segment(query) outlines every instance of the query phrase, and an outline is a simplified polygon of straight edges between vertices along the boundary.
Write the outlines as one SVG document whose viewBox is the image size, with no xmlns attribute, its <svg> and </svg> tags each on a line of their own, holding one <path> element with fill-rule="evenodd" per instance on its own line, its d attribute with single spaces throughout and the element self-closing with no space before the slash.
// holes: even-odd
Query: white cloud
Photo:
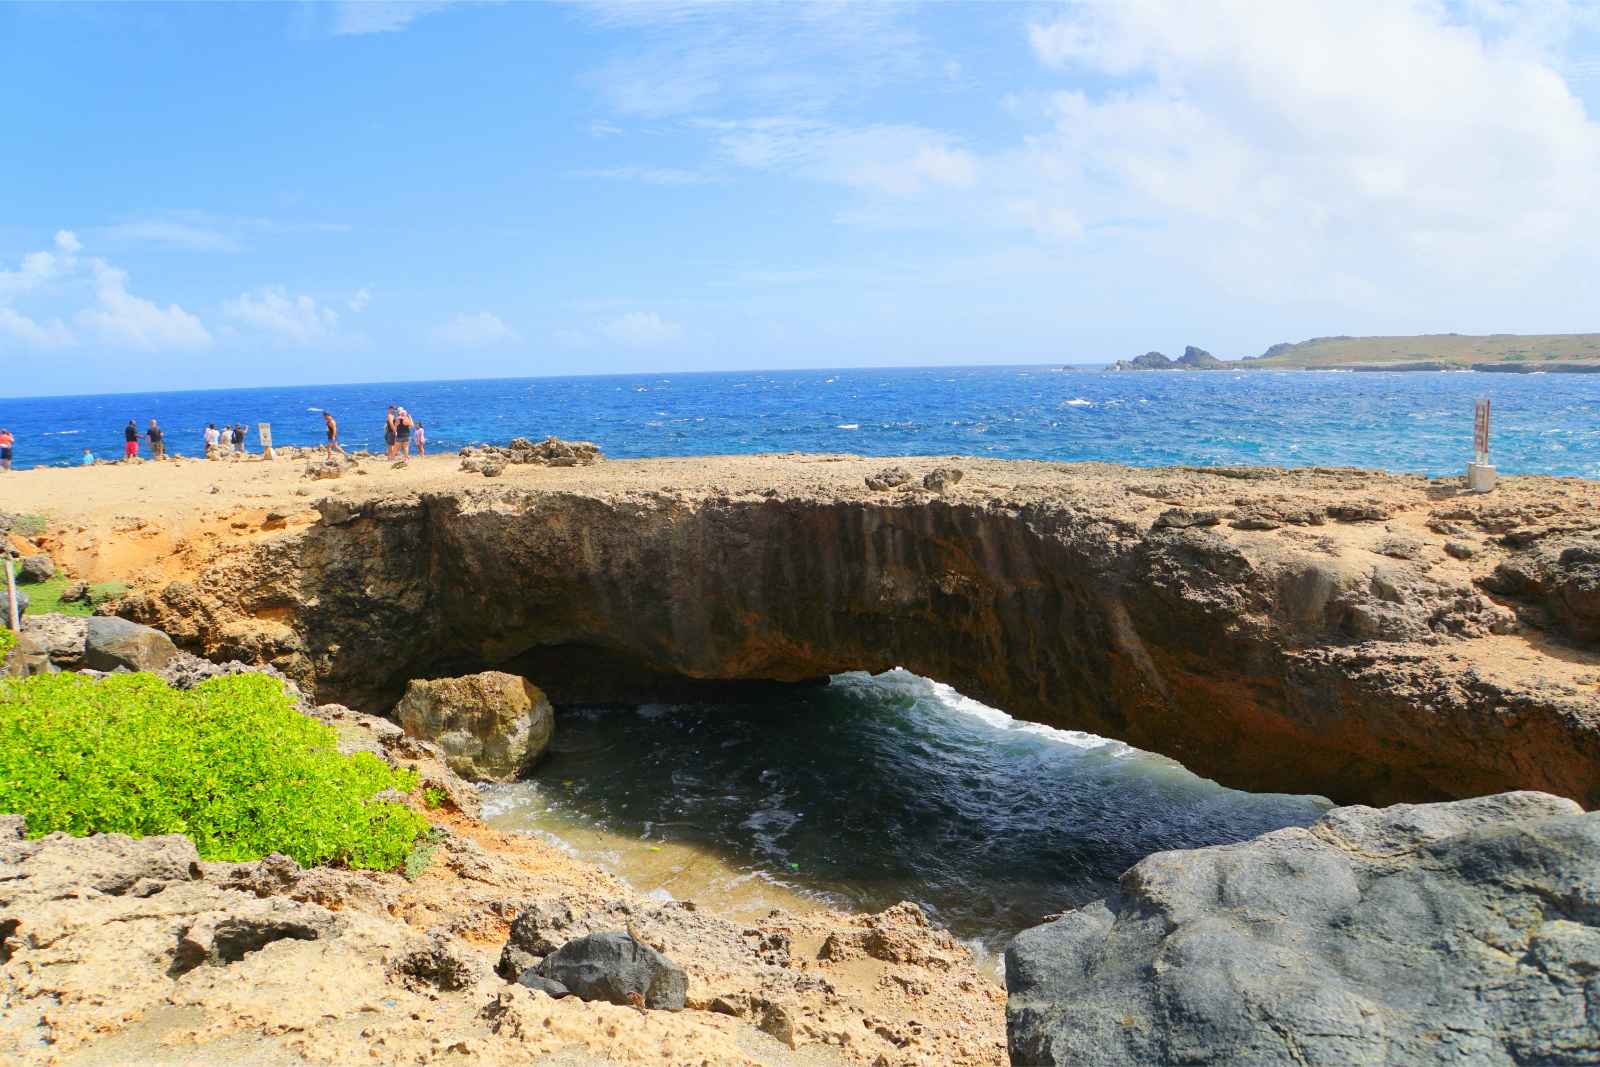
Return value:
<svg viewBox="0 0 1600 1067">
<path fill-rule="evenodd" d="M 601 325 L 599 331 L 603 337 L 618 344 L 641 348 L 658 347 L 672 343 L 681 338 L 683 331 L 681 324 L 665 319 L 653 312 L 628 312 Z"/>
<path fill-rule="evenodd" d="M 113 239 L 162 244 L 196 251 L 238 251 L 240 246 L 234 239 L 214 228 L 169 220 L 143 220 L 107 226 L 100 232 Z"/>
<path fill-rule="evenodd" d="M 66 347 L 76 343 L 76 338 L 72 332 L 59 318 L 40 323 L 6 307 L 0 307 L 0 334 L 8 335 L 31 347 L 46 349 Z"/>
<path fill-rule="evenodd" d="M 16 271 L 0 271 L 0 302 L 8 302 L 23 294 L 40 288 L 71 274 L 77 267 L 76 255 L 83 247 L 73 231 L 59 230 L 54 237 L 55 251 L 39 251 L 24 255 Z"/>
<path fill-rule="evenodd" d="M 954 144 L 952 136 L 922 127 L 905 125 L 877 125 L 855 128 L 839 126 L 821 120 L 783 116 L 741 120 L 701 120 L 695 124 L 715 134 L 719 154 L 729 162 L 743 167 L 778 170 L 819 180 L 892 195 L 910 196 L 930 187 L 969 188 L 978 180 L 978 160 L 970 153 Z"/>
<path fill-rule="evenodd" d="M 173 303 L 163 308 L 152 301 L 132 294 L 127 290 L 128 274 L 98 258 L 90 261 L 95 283 L 96 304 L 79 312 L 77 317 L 79 325 L 95 333 L 105 342 L 143 350 L 182 349 L 204 348 L 211 343 L 211 337 L 199 318 Z"/>
<path fill-rule="evenodd" d="M 459 347 L 485 347 L 517 340 L 519 336 L 497 316 L 486 311 L 471 313 L 458 313 L 432 331 L 433 340 L 440 345 Z"/>
<path fill-rule="evenodd" d="M 586 77 L 617 113 L 652 119 L 721 111 L 729 104 L 740 109 L 793 114 L 814 113 L 883 85 L 905 83 L 920 76 L 939 77 L 944 57 L 933 57 L 921 34 L 910 25 L 911 4 L 790 3 L 658 2 L 605 2 L 588 4 L 586 9 L 601 25 L 637 31 L 643 47 L 619 55 Z"/>
<path fill-rule="evenodd" d="M 449 7 L 449 0 L 346 0 L 336 6 L 333 32 L 337 35 L 361 35 L 402 31 L 418 18 L 437 13 Z"/>
<path fill-rule="evenodd" d="M 293 297 L 283 286 L 265 286 L 253 293 L 243 293 L 224 302 L 223 311 L 228 318 L 273 335 L 291 344 L 309 344 L 327 341 L 336 333 L 338 325 L 338 313 L 331 308 L 318 304 L 314 298 L 304 293 Z"/>
<path fill-rule="evenodd" d="M 347 308 L 353 313 L 361 313 L 369 306 L 371 299 L 371 290 L 364 286 L 351 296 L 346 302 Z"/>
<path fill-rule="evenodd" d="M 1091 226 L 1132 218 L 1149 222 L 1159 248 L 1210 268 L 1250 273 L 1264 292 L 1324 284 L 1352 294 L 1398 294 L 1377 276 L 1513 286 L 1600 239 L 1600 207 L 1592 193 L 1600 169 L 1600 132 L 1533 36 L 1492 34 L 1442 5 L 1418 0 L 1274 1 L 1092 0 L 1029 32 L 1039 60 L 1067 72 L 1117 80 L 1111 91 L 1061 91 L 1045 103 L 1053 126 L 1003 161 L 1044 202 L 1062 204 Z"/>
<path fill-rule="evenodd" d="M 626 166 L 611 168 L 582 170 L 575 172 L 575 176 L 608 180 L 635 181 L 646 184 L 666 186 L 687 186 L 717 184 L 723 180 L 715 176 L 700 172 L 674 168 Z"/>
</svg>

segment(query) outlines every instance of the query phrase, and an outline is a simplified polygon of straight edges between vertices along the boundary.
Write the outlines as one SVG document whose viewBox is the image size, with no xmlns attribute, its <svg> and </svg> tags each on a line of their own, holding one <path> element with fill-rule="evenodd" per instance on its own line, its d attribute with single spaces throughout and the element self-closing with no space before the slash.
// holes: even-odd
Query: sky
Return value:
<svg viewBox="0 0 1600 1067">
<path fill-rule="evenodd" d="M 1114 0 L 1062 3 L 659 3 L 3 4 L 0 16 L 0 395 L 645 371 L 1103 361 L 1195 343 L 1225 358 L 1257 354 L 1273 343 L 1334 334 L 1600 331 L 1600 0 Z"/>
</svg>

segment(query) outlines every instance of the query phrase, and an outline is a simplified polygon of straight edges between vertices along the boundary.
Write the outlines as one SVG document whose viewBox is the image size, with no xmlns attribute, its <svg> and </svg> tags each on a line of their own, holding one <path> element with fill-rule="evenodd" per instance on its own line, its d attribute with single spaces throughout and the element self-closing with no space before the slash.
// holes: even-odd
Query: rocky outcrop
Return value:
<svg viewBox="0 0 1600 1067">
<path fill-rule="evenodd" d="M 539 976 L 559 984 L 561 988 L 587 1000 L 600 1000 L 615 1004 L 673 1011 L 684 1009 L 688 988 L 687 976 L 682 968 L 660 953 L 624 932 L 610 931 L 587 935 L 567 943 L 545 958 L 538 967 Z"/>
<path fill-rule="evenodd" d="M 113 616 L 102 616 L 89 619 L 86 626 L 82 666 L 90 670 L 112 671 L 120 668 L 135 671 L 160 671 L 178 654 L 175 645 L 166 634 L 156 629 Z"/>
<path fill-rule="evenodd" d="M 1531 602 L 1543 611 L 1549 623 L 1566 631 L 1579 640 L 1600 642 L 1600 538 L 1571 539 L 1551 538 L 1537 542 L 1531 550 L 1502 562 L 1484 583 L 1490 590 Z"/>
<path fill-rule="evenodd" d="M 56 570 L 54 563 L 48 554 L 40 553 L 25 557 L 21 562 L 18 577 L 22 580 L 32 582 L 41 582 L 49 580 L 55 576 Z"/>
<path fill-rule="evenodd" d="M 1178 370 L 1209 370 L 1226 368 L 1226 364 L 1204 349 L 1189 344 L 1182 356 L 1172 359 L 1157 351 L 1151 351 L 1130 360 L 1119 360 L 1107 369 L 1113 371 Z"/>
<path fill-rule="evenodd" d="M 1600 537 L 1600 485 L 1576 480 L 1510 479 L 1488 499 L 1460 495 L 1453 482 L 1340 470 L 1160 470 L 963 460 L 964 479 L 934 496 L 920 482 L 944 461 L 902 460 L 915 481 L 889 495 L 864 487 L 881 460 L 746 457 L 605 465 L 583 477 L 548 472 L 551 485 L 466 483 L 412 497 L 351 496 L 314 526 L 281 534 L 192 581 L 126 597 L 122 610 L 209 655 L 271 663 L 323 698 L 375 709 L 394 704 L 413 675 L 445 676 L 492 668 L 537 679 L 555 703 L 659 699 L 675 681 L 808 680 L 843 671 L 905 667 L 1022 718 L 1122 739 L 1234 786 L 1381 803 L 1536 788 L 1600 805 L 1600 649 L 1550 599 L 1571 605 L 1571 583 L 1500 584 L 1491 578 L 1502 564 L 1521 565 L 1551 546 Z M 1467 560 L 1445 553 L 1446 541 L 1473 548 Z"/>
<path fill-rule="evenodd" d="M 647 1064 L 795 1062 L 788 1049 L 808 1045 L 803 1063 L 908 1066 L 944 1061 L 998 1067 L 1004 1060 L 1001 990 L 979 972 L 963 948 L 941 968 L 867 959 L 839 965 L 772 951 L 773 945 L 816 944 L 861 920 L 820 912 L 803 916 L 773 911 L 753 927 L 707 915 L 686 902 L 650 901 L 550 844 L 456 820 L 411 880 L 392 873 L 300 867 L 281 855 L 241 864 L 203 862 L 185 837 L 22 838 L 23 820 L 0 815 L 0 1062 L 27 1067 L 66 1063 L 375 1063 L 389 1067 L 455 1059 L 495 1067 L 537 1063 L 558 1052 L 562 1061 Z M 658 953 L 680 962 L 688 994 L 678 1011 L 641 1011 L 602 997 L 550 999 L 564 988 L 555 982 L 509 983 L 491 972 L 487 948 L 503 941 L 517 901 L 565 915 L 568 939 L 625 927 L 637 935 L 637 957 Z M 905 955 L 916 956 L 928 932 L 906 927 Z"/>
<path fill-rule="evenodd" d="M 1600 973 L 1600 820 L 1567 800 L 1536 793 L 1512 793 L 1440 805 L 1336 808 L 1310 829 L 1288 828 L 1239 845 L 1151 855 L 1122 876 L 1119 893 L 1019 935 L 1007 951 L 1008 1027 L 1012 1063 L 1035 1065 L 1282 1064 L 1585 1064 L 1600 1061 L 1600 1021 L 1595 1012 L 1595 976 Z"/>
<path fill-rule="evenodd" d="M 548 746 L 554 730 L 554 711 L 544 693 L 526 679 L 501 672 L 484 672 L 466 677 L 411 681 L 395 712 L 406 734 L 438 743 L 453 771 L 471 781 L 511 781 L 526 773 Z"/>
</svg>

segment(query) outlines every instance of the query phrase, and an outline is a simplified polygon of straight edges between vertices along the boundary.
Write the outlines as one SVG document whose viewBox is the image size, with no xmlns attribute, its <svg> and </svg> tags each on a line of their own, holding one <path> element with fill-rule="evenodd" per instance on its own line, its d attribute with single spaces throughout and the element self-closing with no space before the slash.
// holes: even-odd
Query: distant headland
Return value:
<svg viewBox="0 0 1600 1067">
<path fill-rule="evenodd" d="M 1117 360 L 1108 371 L 1284 369 L 1367 371 L 1466 371 L 1524 373 L 1600 373 L 1600 334 L 1548 335 L 1439 335 L 1354 337 L 1350 336 L 1320 337 L 1301 342 L 1272 344 L 1262 355 L 1233 360 L 1220 359 L 1201 348 L 1190 345 L 1176 360 L 1154 350 L 1129 360 Z"/>
</svg>

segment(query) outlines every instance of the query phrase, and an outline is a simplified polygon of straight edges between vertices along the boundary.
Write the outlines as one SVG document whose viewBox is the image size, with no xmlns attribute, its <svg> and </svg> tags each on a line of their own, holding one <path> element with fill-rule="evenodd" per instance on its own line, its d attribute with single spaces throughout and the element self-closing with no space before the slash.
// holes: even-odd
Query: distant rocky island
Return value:
<svg viewBox="0 0 1600 1067">
<path fill-rule="evenodd" d="M 1151 351 L 1130 360 L 1119 360 L 1107 369 L 1113 371 L 1182 370 L 1204 370 L 1223 369 L 1228 365 L 1203 349 L 1191 345 L 1186 347 L 1183 356 L 1173 359 L 1158 351 Z"/>
<path fill-rule="evenodd" d="M 1550 335 L 1438 335 L 1360 337 L 1346 336 L 1318 337 L 1303 342 L 1274 344 L 1260 355 L 1225 361 L 1191 344 L 1176 360 L 1154 351 L 1110 365 L 1110 371 L 1287 369 L 1363 371 L 1470 371 L 1512 373 L 1600 373 L 1600 334 Z"/>
</svg>

